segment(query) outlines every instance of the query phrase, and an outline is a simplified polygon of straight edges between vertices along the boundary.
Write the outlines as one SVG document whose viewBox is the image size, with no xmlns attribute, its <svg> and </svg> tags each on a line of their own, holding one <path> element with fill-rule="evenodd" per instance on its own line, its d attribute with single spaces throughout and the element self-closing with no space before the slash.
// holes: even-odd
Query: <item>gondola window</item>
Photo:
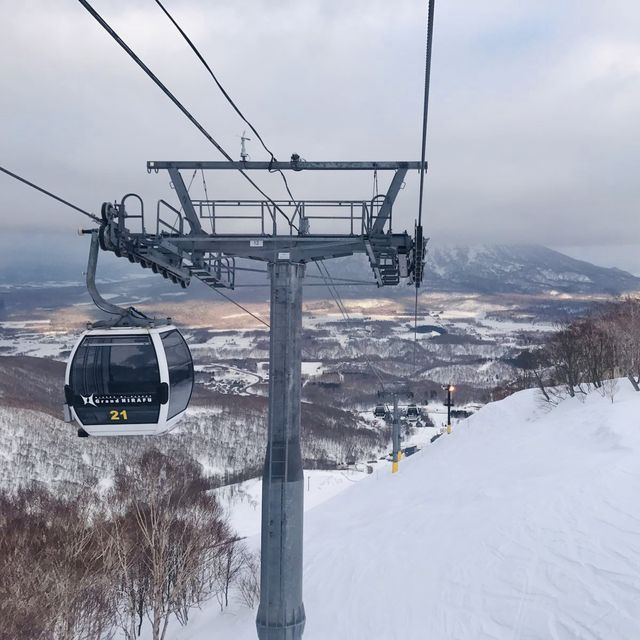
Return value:
<svg viewBox="0 0 640 640">
<path fill-rule="evenodd" d="M 169 379 L 171 392 L 169 405 L 168 418 L 170 419 L 185 410 L 189 402 L 193 386 L 193 362 L 187 345 L 178 330 L 174 330 L 162 335 L 162 339 L 166 355 L 169 372 Z"/>
</svg>

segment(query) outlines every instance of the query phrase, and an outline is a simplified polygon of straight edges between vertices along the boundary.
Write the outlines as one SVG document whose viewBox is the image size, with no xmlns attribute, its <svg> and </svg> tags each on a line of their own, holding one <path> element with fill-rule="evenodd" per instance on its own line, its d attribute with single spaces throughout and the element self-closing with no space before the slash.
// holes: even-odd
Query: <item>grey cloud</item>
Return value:
<svg viewBox="0 0 640 640">
<path fill-rule="evenodd" d="M 555 245 L 620 244 L 640 235 L 637 208 L 639 189 L 635 174 L 640 148 L 640 44 L 640 7 L 630 2 L 497 0 L 482 3 L 456 0 L 437 3 L 428 156 L 430 163 L 426 200 L 427 228 L 432 237 L 456 242 L 531 241 Z M 282 159 L 294 151 L 309 159 L 418 159 L 426 3 L 415 0 L 293 1 L 246 0 L 215 3 L 194 0 L 166 1 L 211 62 L 224 84 Z M 90 208 L 133 189 L 142 193 L 151 209 L 157 198 L 171 195 L 166 177 L 145 174 L 146 159 L 217 158 L 216 152 L 117 47 L 77 3 L 0 1 L 2 18 L 0 128 L 2 163 Z M 95 1 L 96 6 L 234 156 L 239 154 L 239 135 L 244 128 L 153 2 Z M 1 176 L 0 216 L 3 226 L 22 228 L 59 226 L 70 229 L 82 223 L 78 217 Z M 294 193 L 316 196 L 371 194 L 369 177 L 294 176 Z M 412 176 L 397 202 L 397 227 L 412 228 L 417 203 L 417 180 Z M 212 177 L 209 192 L 225 196 L 249 194 L 242 182 Z M 273 196 L 283 195 L 277 177 L 263 178 Z M 255 159 L 265 157 L 253 141 L 249 149 Z"/>
</svg>

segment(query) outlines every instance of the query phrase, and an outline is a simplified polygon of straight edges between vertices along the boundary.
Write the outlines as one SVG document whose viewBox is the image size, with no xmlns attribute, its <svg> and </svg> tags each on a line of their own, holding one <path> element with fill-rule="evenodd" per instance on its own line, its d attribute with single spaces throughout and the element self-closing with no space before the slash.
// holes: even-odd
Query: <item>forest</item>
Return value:
<svg viewBox="0 0 640 640">
<path fill-rule="evenodd" d="M 256 604 L 259 590 L 258 560 L 228 526 L 223 512 L 200 465 L 179 453 L 165 454 L 151 448 L 129 465 L 117 467 L 111 487 L 81 486 L 74 492 L 54 493 L 42 485 L 23 487 L 16 491 L 0 493 L 0 629 L 0 640 L 107 640 L 117 634 L 130 640 L 138 637 L 147 621 L 154 640 L 164 640 L 171 618 L 186 625 L 191 609 L 214 597 L 223 609 L 233 597 L 251 607 Z"/>
<path fill-rule="evenodd" d="M 519 372 L 510 390 L 537 386 L 546 401 L 553 402 L 564 396 L 583 396 L 593 387 L 614 400 L 620 378 L 626 378 L 636 391 L 640 391 L 640 298 L 628 297 L 623 300 L 599 306 L 586 316 L 561 323 L 542 345 L 535 349 L 523 350 L 512 362 Z"/>
</svg>

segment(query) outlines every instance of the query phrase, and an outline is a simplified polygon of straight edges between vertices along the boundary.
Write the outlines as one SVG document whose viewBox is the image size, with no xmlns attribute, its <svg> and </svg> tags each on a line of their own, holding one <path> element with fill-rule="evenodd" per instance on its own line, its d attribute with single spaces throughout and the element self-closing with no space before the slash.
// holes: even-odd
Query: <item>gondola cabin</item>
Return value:
<svg viewBox="0 0 640 640">
<path fill-rule="evenodd" d="M 82 335 L 72 352 L 67 365 L 65 383 L 66 414 L 80 425 L 79 435 L 105 436 L 126 435 L 154 435 L 164 433 L 172 429 L 184 415 L 192 393 L 194 378 L 192 358 L 186 342 L 174 325 L 154 327 L 122 327 L 91 329 Z"/>
<path fill-rule="evenodd" d="M 386 408 L 384 404 L 377 404 L 374 410 L 374 416 L 377 418 L 384 418 L 386 415 Z"/>
<path fill-rule="evenodd" d="M 406 415 L 406 419 L 410 422 L 417 422 L 420 416 L 420 412 L 415 404 L 410 404 L 407 408 Z"/>
</svg>

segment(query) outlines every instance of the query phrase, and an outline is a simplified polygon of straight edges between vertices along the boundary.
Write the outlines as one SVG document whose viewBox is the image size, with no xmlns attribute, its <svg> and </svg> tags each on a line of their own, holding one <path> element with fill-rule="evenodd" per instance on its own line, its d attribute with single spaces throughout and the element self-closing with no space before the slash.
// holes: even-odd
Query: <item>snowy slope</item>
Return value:
<svg viewBox="0 0 640 640">
<path fill-rule="evenodd" d="M 554 408 L 541 406 L 536 391 L 526 391 L 488 406 L 418 454 L 402 462 L 398 476 L 379 472 L 308 512 L 305 523 L 305 604 L 308 617 L 305 640 L 349 639 L 510 640 L 631 640 L 640 637 L 640 396 L 621 380 L 614 403 L 594 392 L 585 400 L 566 400 Z M 223 615 L 211 606 L 193 616 L 187 629 L 173 628 L 171 638 L 201 640 L 213 637 L 255 639 L 254 611 L 239 606 Z"/>
</svg>

